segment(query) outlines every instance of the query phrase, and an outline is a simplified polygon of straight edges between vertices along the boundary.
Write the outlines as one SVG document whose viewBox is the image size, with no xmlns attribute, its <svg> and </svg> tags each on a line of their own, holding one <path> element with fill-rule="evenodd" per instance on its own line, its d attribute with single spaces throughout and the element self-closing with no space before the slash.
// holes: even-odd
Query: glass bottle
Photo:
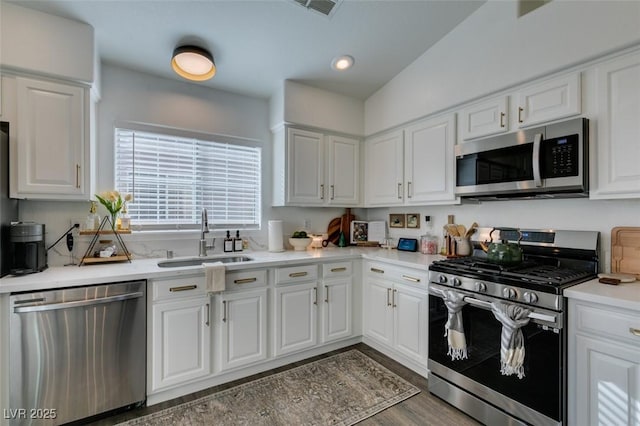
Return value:
<svg viewBox="0 0 640 426">
<path fill-rule="evenodd" d="M 425 223 L 426 233 L 420 237 L 420 250 L 422 254 L 426 254 L 430 255 L 437 254 L 438 238 L 430 232 L 432 229 L 431 225 L 430 216 L 425 216 Z"/>
<path fill-rule="evenodd" d="M 124 231 L 128 231 L 130 228 L 130 217 L 128 214 L 128 210 L 125 202 L 123 206 L 121 213 L 119 217 L 120 225 L 119 229 Z"/>
<path fill-rule="evenodd" d="M 229 229 L 226 232 L 226 237 L 224 240 L 223 248 L 224 252 L 233 252 L 234 244 L 233 238 L 231 238 Z"/>
<path fill-rule="evenodd" d="M 100 225 L 100 218 L 97 212 L 97 206 L 95 201 L 91 201 L 90 210 L 85 222 L 85 230 L 90 231 L 97 230 Z"/>
<path fill-rule="evenodd" d="M 239 230 L 236 231 L 236 236 L 234 239 L 234 251 L 239 252 L 243 251 L 243 241 L 240 237 Z"/>
</svg>

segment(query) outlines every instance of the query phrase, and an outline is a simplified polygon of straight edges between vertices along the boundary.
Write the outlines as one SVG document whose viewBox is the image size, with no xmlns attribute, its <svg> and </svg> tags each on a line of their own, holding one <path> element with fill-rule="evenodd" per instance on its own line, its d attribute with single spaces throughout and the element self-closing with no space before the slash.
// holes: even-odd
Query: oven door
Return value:
<svg viewBox="0 0 640 426">
<path fill-rule="evenodd" d="M 515 375 L 505 376 L 500 373 L 500 346 L 502 325 L 494 316 L 489 307 L 490 302 L 497 299 L 468 292 L 460 291 L 468 296 L 465 300 L 470 302 L 461 309 L 468 355 L 467 359 L 454 361 L 447 355 L 448 349 L 447 339 L 444 335 L 448 314 L 446 306 L 441 298 L 433 294 L 429 294 L 429 359 L 428 366 L 431 373 L 482 400 L 527 423 L 538 424 L 559 424 L 565 416 L 565 368 L 564 364 L 565 342 L 561 313 L 543 310 L 533 314 L 544 319 L 556 319 L 555 325 L 546 320 L 531 319 L 528 325 L 522 328 L 525 343 L 524 378 L 520 379 Z M 441 287 L 431 283 L 431 287 Z"/>
</svg>

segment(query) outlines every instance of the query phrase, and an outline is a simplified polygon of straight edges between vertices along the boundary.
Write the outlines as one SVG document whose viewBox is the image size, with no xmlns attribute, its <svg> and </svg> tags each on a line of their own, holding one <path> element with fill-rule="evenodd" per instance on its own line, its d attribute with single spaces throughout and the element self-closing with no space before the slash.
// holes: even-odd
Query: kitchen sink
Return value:
<svg viewBox="0 0 640 426">
<path fill-rule="evenodd" d="M 208 257 L 199 257 L 175 259 L 171 259 L 163 260 L 158 262 L 158 267 L 175 267 L 196 266 L 205 263 L 212 263 L 216 262 L 229 263 L 233 263 L 244 262 L 254 260 L 250 257 L 246 256 L 212 256 Z"/>
</svg>

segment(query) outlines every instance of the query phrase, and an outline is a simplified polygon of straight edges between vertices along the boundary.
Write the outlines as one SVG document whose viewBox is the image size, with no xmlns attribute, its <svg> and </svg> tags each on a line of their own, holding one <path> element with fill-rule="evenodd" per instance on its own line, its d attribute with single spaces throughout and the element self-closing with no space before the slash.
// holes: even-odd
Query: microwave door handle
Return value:
<svg viewBox="0 0 640 426">
<path fill-rule="evenodd" d="M 539 188 L 543 186 L 541 177 L 540 168 L 540 154 L 542 138 L 543 135 L 540 133 L 534 135 L 532 159 L 533 163 L 533 173 L 534 183 L 535 187 Z"/>
</svg>

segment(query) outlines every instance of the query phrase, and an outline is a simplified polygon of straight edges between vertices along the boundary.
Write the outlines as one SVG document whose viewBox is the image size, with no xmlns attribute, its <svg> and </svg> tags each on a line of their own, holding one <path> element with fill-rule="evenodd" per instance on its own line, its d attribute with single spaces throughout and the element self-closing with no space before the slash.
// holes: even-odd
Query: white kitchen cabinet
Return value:
<svg viewBox="0 0 640 426">
<path fill-rule="evenodd" d="M 598 117 L 597 124 L 597 138 L 592 140 L 591 147 L 593 157 L 591 182 L 590 198 L 598 199 L 631 198 L 640 198 L 640 142 L 640 127 L 638 118 L 640 117 L 640 53 L 636 52 L 601 64 L 596 67 Z"/>
<path fill-rule="evenodd" d="M 275 343 L 274 352 L 276 356 L 298 351 L 316 346 L 317 342 L 317 325 L 318 285 L 316 281 L 303 283 L 298 283 L 276 288 L 274 292 L 275 304 L 274 308 L 275 320 Z"/>
<path fill-rule="evenodd" d="M 537 83 L 519 90 L 517 97 L 518 101 L 516 108 L 517 126 L 520 128 L 581 114 L 582 109 L 581 100 L 581 84 L 580 73 L 577 72 Z"/>
<path fill-rule="evenodd" d="M 267 288 L 258 290 L 240 291 L 216 295 L 215 300 L 217 323 L 220 327 L 219 340 L 219 346 L 215 351 L 219 356 L 220 370 L 224 371 L 267 359 Z"/>
<path fill-rule="evenodd" d="M 427 317 L 428 311 L 427 277 L 424 272 L 393 268 L 373 263 L 365 263 L 364 269 L 364 335 L 383 345 L 392 351 L 389 355 L 399 354 L 405 358 L 411 360 L 418 366 L 421 373 L 426 373 L 428 325 Z"/>
<path fill-rule="evenodd" d="M 153 299 L 149 321 L 150 349 L 150 387 L 151 392 L 186 383 L 211 374 L 211 348 L 210 299 L 204 287 L 204 277 L 188 277 L 170 280 L 158 280 L 151 282 Z"/>
<path fill-rule="evenodd" d="M 455 191 L 455 160 L 454 156 L 455 136 L 455 115 L 451 114 L 419 121 L 402 129 L 380 135 L 366 141 L 365 150 L 365 184 L 367 197 L 366 204 L 371 207 L 401 205 L 451 204 L 456 202 Z"/>
<path fill-rule="evenodd" d="M 616 307 L 578 301 L 569 299 L 569 335 L 571 340 L 569 344 L 569 425 L 598 425 L 605 424 L 628 425 L 640 426 L 640 312 L 627 310 Z"/>
<path fill-rule="evenodd" d="M 462 128 L 462 139 L 466 140 L 507 132 L 509 129 L 509 96 L 500 96 L 498 97 L 489 99 L 470 106 L 464 109 L 461 114 Z"/>
<path fill-rule="evenodd" d="M 349 337 L 352 335 L 352 262 L 337 262 L 323 265 L 322 298 L 320 315 L 321 333 L 320 332 L 321 343 L 327 343 Z"/>
<path fill-rule="evenodd" d="M 67 200 L 86 200 L 90 198 L 90 150 L 88 89 L 64 83 L 17 77 L 17 146 L 17 183 L 12 185 L 12 197 L 21 198 Z"/>
<path fill-rule="evenodd" d="M 360 203 L 360 141 L 352 138 L 316 131 L 287 127 L 286 131 L 274 133 L 274 205 L 311 206 L 352 206 Z M 284 164 L 281 158 L 285 158 Z"/>
<path fill-rule="evenodd" d="M 404 201 L 404 157 L 403 130 L 397 130 L 373 137 L 365 142 L 365 180 L 366 206 L 385 206 L 402 205 Z"/>
</svg>

